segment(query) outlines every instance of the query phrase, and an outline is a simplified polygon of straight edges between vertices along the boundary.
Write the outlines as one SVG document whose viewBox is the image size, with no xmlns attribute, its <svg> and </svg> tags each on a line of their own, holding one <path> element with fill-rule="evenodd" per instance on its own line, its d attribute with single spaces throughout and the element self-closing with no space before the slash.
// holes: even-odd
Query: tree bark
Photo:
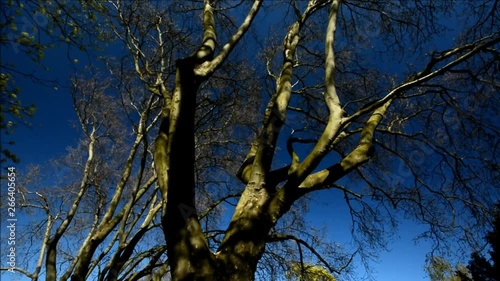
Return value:
<svg viewBox="0 0 500 281">
<path fill-rule="evenodd" d="M 172 280 L 178 281 L 189 280 L 216 280 L 214 268 L 215 262 L 206 242 L 198 220 L 195 205 L 195 179 L 194 122 L 196 103 L 196 94 L 202 79 L 193 73 L 197 65 L 194 56 L 177 61 L 176 85 L 169 108 L 164 108 L 164 114 L 158 137 L 155 144 L 155 164 L 157 168 L 160 186 L 163 196 L 163 208 L 162 223 L 167 245 L 169 262 L 171 270 Z"/>
</svg>

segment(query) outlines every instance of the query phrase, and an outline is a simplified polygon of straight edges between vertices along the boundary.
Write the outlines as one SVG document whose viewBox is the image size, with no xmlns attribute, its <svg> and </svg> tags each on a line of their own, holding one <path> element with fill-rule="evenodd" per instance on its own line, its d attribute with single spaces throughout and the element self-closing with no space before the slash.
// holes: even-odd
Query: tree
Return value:
<svg viewBox="0 0 500 281">
<path fill-rule="evenodd" d="M 16 71 L 13 66 L 6 64 L 3 59 L 0 63 L 0 131 L 2 135 L 0 163 L 3 171 L 8 161 L 19 163 L 19 157 L 7 147 L 14 144 L 14 140 L 9 139 L 11 134 L 14 133 L 16 127 L 19 123 L 28 124 L 25 117 L 31 117 L 35 110 L 34 105 L 24 106 L 18 96 L 21 91 L 15 85 L 12 73 Z M 19 11 L 14 11 L 14 9 L 6 9 L 7 3 L 2 2 L 1 7 L 4 12 L 0 14 L 0 32 L 1 30 L 0 45 L 1 48 L 16 48 L 16 50 L 21 51 L 26 54 L 32 54 L 37 48 L 31 44 L 33 39 L 24 29 L 15 35 L 12 31 L 7 33 L 5 29 L 13 30 L 17 30 L 16 21 L 15 19 L 18 18 Z M 13 2 L 8 4 L 12 6 Z M 10 14 L 8 11 L 12 11 Z"/>
<path fill-rule="evenodd" d="M 67 163 L 73 163 L 69 184 L 57 186 L 72 191 L 50 202 L 49 190 L 23 189 L 23 207 L 38 209 L 45 213 L 39 256 L 34 271 L 16 268 L 32 279 L 38 279 L 43 266 L 47 280 L 63 279 L 137 280 L 143 277 L 170 275 L 172 280 L 254 280 L 261 259 L 274 260 L 267 273 L 280 273 L 280 261 L 319 265 L 339 276 L 357 253 L 365 259 L 383 247 L 397 220 L 404 216 L 429 224 L 429 231 L 422 235 L 445 246 L 452 236 L 466 236 L 469 241 L 484 231 L 483 223 L 498 197 L 498 132 L 499 45 L 500 41 L 497 2 L 400 1 L 311 0 L 307 1 L 238 2 L 228 1 L 107 1 L 80 1 L 102 28 L 128 51 L 114 65 L 110 57 L 105 62 L 117 84 L 91 73 L 91 79 L 75 80 L 73 91 L 74 105 L 84 135 L 81 143 Z M 310 194 L 330 189 L 331 195 L 343 199 L 351 215 L 353 240 L 358 244 L 353 254 L 329 247 L 324 256 L 304 227 L 294 228 Z M 211 189 L 209 174 L 213 165 L 228 173 L 234 159 L 245 141 L 251 136 L 245 158 L 236 174 L 239 184 L 229 178 Z M 263 116 L 253 131 L 253 117 L 239 125 L 227 126 L 218 115 L 243 118 L 258 110 L 247 102 L 263 100 Z M 217 206 L 238 198 L 229 223 L 222 228 L 218 222 Z M 255 63 L 260 54 L 262 76 L 235 68 L 240 55 Z M 310 253 L 311 261 L 287 257 L 286 253 L 303 256 L 302 246 Z M 281 16 L 279 25 L 260 15 L 265 12 Z M 214 151 L 201 159 L 200 143 Z M 444 43 L 437 38 L 451 32 L 455 40 Z M 262 29 L 267 26 L 284 28 L 269 31 L 270 37 Z M 242 98 L 245 103 L 231 102 L 227 96 Z M 245 45 L 262 52 L 258 54 L 244 49 Z M 64 238 L 76 243 L 63 245 Z M 265 251 L 276 245 L 279 251 Z"/>
<path fill-rule="evenodd" d="M 431 257 L 429 264 L 425 267 L 428 273 L 431 281 L 468 281 L 472 280 L 469 273 L 464 265 L 458 264 L 453 268 L 451 264 L 446 260 L 442 257 Z"/>
<path fill-rule="evenodd" d="M 326 269 L 319 266 L 312 265 L 308 264 L 302 264 L 299 262 L 292 264 L 292 265 L 287 275 L 288 280 L 292 280 L 317 281 L 337 281 Z"/>
<path fill-rule="evenodd" d="M 11 161 L 15 163 L 19 163 L 19 159 L 16 154 L 6 147 L 8 145 L 12 145 L 15 143 L 13 140 L 5 141 L 4 138 L 7 137 L 13 133 L 19 121 L 26 117 L 32 117 L 35 111 L 34 105 L 26 106 L 22 104 L 17 95 L 19 90 L 13 87 L 12 77 L 8 74 L 0 73 L 0 129 L 3 136 L 2 139 L 2 146 L 0 163 L 1 163 L 3 169 L 7 161 Z"/>
<path fill-rule="evenodd" d="M 457 264 L 454 270 L 448 261 L 441 257 L 432 257 L 426 269 L 429 273 L 431 280 L 456 280 L 460 281 L 483 280 L 498 280 L 498 257 L 497 253 L 499 240 L 498 235 L 499 219 L 498 204 L 497 202 L 492 223 L 493 229 L 489 231 L 485 238 L 491 249 L 489 252 L 491 258 L 489 260 L 479 254 L 479 252 L 475 251 L 471 254 L 471 259 L 466 267 L 461 264 Z"/>
<path fill-rule="evenodd" d="M 3 169 L 7 162 L 17 163 L 21 160 L 9 147 L 15 144 L 12 135 L 18 125 L 30 125 L 27 119 L 33 116 L 36 108 L 34 104 L 28 105 L 24 104 L 20 96 L 22 92 L 22 85 L 17 85 L 16 80 L 28 80 L 36 83 L 43 87 L 57 87 L 58 81 L 54 77 L 46 78 L 50 72 L 48 67 L 44 65 L 44 60 L 46 51 L 57 46 L 62 48 L 61 43 L 84 51 L 88 45 L 95 45 L 95 41 L 104 41 L 102 33 L 98 33 L 90 39 L 84 36 L 93 28 L 99 28 L 98 25 L 92 25 L 92 17 L 87 17 L 85 22 L 72 16 L 76 14 L 90 12 L 83 6 L 61 3 L 56 4 L 45 1 L 27 1 L 9 0 L 1 2 L 0 25 L 0 46 L 2 50 L 2 59 L 0 63 L 0 130 L 2 134 L 2 146 L 0 162 Z M 35 64 L 27 66 L 18 65 L 18 61 L 3 59 L 8 56 L 5 50 L 11 50 L 10 54 L 26 57 Z M 80 13 L 74 13 L 77 6 Z M 79 22 L 78 27 L 75 22 Z"/>
<path fill-rule="evenodd" d="M 486 240 L 491 250 L 489 251 L 490 259 L 488 260 L 477 252 L 473 252 L 471 255 L 471 259 L 467 267 L 471 273 L 473 280 L 479 281 L 482 280 L 499 280 L 500 272 L 500 258 L 499 254 L 500 248 L 500 239 L 499 235 L 500 223 L 500 214 L 499 209 L 500 205 L 497 203 L 492 223 L 493 229 L 489 231 L 486 237 Z"/>
</svg>

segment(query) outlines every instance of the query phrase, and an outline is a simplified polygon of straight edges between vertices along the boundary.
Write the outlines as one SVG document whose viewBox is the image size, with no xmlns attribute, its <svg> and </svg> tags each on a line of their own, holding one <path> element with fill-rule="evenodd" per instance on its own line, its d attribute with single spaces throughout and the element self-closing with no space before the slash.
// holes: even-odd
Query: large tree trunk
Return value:
<svg viewBox="0 0 500 281">
<path fill-rule="evenodd" d="M 225 235 L 232 238 L 225 249 L 214 255 L 208 247 L 197 216 L 195 201 L 195 154 L 194 127 L 197 93 L 202 82 L 209 78 L 225 59 L 248 29 L 262 2 L 256 0 L 241 26 L 224 46 L 215 58 L 214 51 L 216 44 L 216 34 L 213 10 L 209 0 L 205 0 L 203 19 L 204 34 L 203 43 L 192 55 L 177 61 L 177 68 L 174 92 L 171 96 L 163 94 L 165 102 L 162 113 L 162 123 L 155 144 L 154 160 L 163 201 L 162 225 L 166 241 L 172 281 L 195 281 L 253 280 L 257 262 L 264 251 L 264 235 L 259 235 L 257 240 L 250 239 L 252 227 L 247 229 L 239 225 L 232 227 L 234 235 Z M 256 226 L 257 220 L 252 216 L 250 226 Z M 256 248 L 253 241 L 259 241 Z"/>
<path fill-rule="evenodd" d="M 203 79 L 195 75 L 194 70 L 198 67 L 197 60 L 192 57 L 177 61 L 176 84 L 169 107 L 165 110 L 159 134 L 155 144 L 155 164 L 164 201 L 164 211 L 162 223 L 167 245 L 169 262 L 172 280 L 179 281 L 191 280 L 202 281 L 249 281 L 253 280 L 258 261 L 264 252 L 265 244 L 265 238 L 271 226 L 263 211 L 270 197 L 263 188 L 263 181 L 253 181 L 246 187 L 247 192 L 243 195 L 229 229 L 218 253 L 213 254 L 208 247 L 197 216 L 194 199 L 195 195 L 195 179 L 194 122 L 196 98 L 196 94 Z"/>
<path fill-rule="evenodd" d="M 160 185 L 164 200 L 164 213 L 162 217 L 162 224 L 167 245 L 169 262 L 172 274 L 172 280 L 215 280 L 215 262 L 211 253 L 208 248 L 196 214 L 194 198 L 195 186 L 195 176 L 194 125 L 194 120 L 196 104 L 196 95 L 200 82 L 194 74 L 195 61 L 193 57 L 177 61 L 176 83 L 171 103 L 166 105 L 160 131 L 155 146 L 155 159 Z"/>
</svg>

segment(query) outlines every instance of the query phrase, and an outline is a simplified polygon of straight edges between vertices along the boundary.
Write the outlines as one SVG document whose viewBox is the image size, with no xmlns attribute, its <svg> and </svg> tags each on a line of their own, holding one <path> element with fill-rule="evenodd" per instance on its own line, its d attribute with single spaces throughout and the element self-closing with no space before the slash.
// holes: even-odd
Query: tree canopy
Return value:
<svg viewBox="0 0 500 281">
<path fill-rule="evenodd" d="M 28 42 L 48 39 L 57 43 L 54 48 L 70 48 L 91 57 L 89 65 L 68 78 L 69 90 L 82 139 L 47 166 L 30 166 L 19 188 L 18 201 L 27 222 L 19 236 L 23 261 L 4 271 L 16 271 L 33 280 L 161 280 L 227 281 L 296 279 L 301 280 L 342 280 L 353 273 L 352 260 L 369 261 L 385 248 L 399 221 L 407 219 L 428 226 L 420 236 L 434 243 L 433 251 L 460 251 L 478 247 L 494 205 L 500 197 L 498 94 L 500 86 L 500 11 L 497 1 L 400 1 L 380 0 L 238 1 L 206 0 L 202 1 L 84 0 L 11 2 L 11 9 L 21 9 L 25 14 L 42 13 L 47 20 L 40 33 Z M 325 194 L 333 203 L 345 206 L 351 220 L 335 227 L 351 229 L 351 246 L 329 241 L 304 219 L 315 194 Z"/>
</svg>

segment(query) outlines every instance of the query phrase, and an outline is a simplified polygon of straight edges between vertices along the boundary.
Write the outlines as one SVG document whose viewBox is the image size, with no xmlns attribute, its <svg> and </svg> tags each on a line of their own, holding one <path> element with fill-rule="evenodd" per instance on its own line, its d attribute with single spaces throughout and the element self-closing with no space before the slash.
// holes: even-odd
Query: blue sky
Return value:
<svg viewBox="0 0 500 281">
<path fill-rule="evenodd" d="M 424 269 L 426 255 L 431 251 L 431 245 L 423 241 L 415 242 L 414 238 L 427 229 L 425 226 L 417 224 L 408 220 L 402 220 L 399 226 L 398 231 L 390 241 L 388 245 L 388 251 L 381 251 L 377 260 L 370 263 L 373 270 L 371 273 L 375 280 L 388 281 L 397 281 L 401 280 L 414 281 L 420 281 L 429 280 L 428 276 Z M 335 241 L 349 243 L 351 237 L 349 228 L 350 218 L 347 208 L 338 192 L 331 191 L 321 191 L 314 195 L 313 200 L 315 204 L 310 205 L 310 212 L 306 217 L 318 227 L 324 226 L 328 232 L 328 237 Z M 355 264 L 357 273 L 362 277 L 365 272 L 365 268 L 358 262 Z"/>
</svg>

